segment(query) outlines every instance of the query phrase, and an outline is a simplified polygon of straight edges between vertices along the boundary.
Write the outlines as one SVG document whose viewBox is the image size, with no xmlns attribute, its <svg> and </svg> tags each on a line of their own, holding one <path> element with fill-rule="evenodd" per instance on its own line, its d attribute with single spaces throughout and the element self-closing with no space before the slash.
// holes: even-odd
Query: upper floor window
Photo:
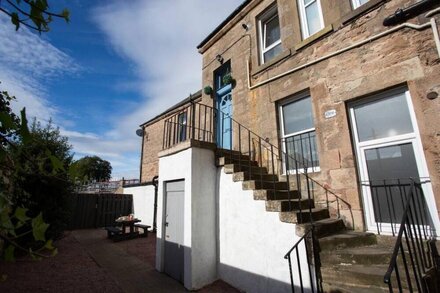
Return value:
<svg viewBox="0 0 440 293">
<path fill-rule="evenodd" d="M 355 9 L 364 4 L 368 2 L 370 0 L 352 0 L 353 9 Z"/>
<path fill-rule="evenodd" d="M 282 50 L 281 46 L 280 25 L 279 18 L 276 6 L 273 6 L 267 11 L 262 15 L 258 19 L 260 39 L 261 57 L 261 64 L 269 61 L 279 54 Z"/>
<path fill-rule="evenodd" d="M 302 33 L 304 39 L 314 34 L 324 28 L 324 24 L 321 7 L 320 0 L 298 0 L 298 5 L 300 14 Z"/>
</svg>

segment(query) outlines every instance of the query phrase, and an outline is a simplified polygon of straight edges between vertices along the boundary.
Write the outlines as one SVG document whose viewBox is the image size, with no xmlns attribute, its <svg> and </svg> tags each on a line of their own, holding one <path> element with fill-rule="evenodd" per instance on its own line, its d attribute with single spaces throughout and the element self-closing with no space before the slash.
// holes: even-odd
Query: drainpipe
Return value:
<svg viewBox="0 0 440 293">
<path fill-rule="evenodd" d="M 383 24 L 385 26 L 390 26 L 395 25 L 405 20 L 413 17 L 419 15 L 430 8 L 430 7 L 435 4 L 440 2 L 437 0 L 421 0 L 407 7 L 397 9 L 397 11 L 391 15 L 390 15 L 384 19 Z"/>
<path fill-rule="evenodd" d="M 145 127 L 142 127 L 142 136 L 141 153 L 140 166 L 139 183 L 142 183 L 142 175 L 143 159 L 144 148 L 145 132 Z"/>
<path fill-rule="evenodd" d="M 157 220 L 156 222 L 157 216 L 157 208 L 158 190 L 158 176 L 154 176 L 152 180 L 155 189 L 154 202 L 154 207 L 153 224 L 153 232 L 156 232 L 157 228 Z"/>
</svg>

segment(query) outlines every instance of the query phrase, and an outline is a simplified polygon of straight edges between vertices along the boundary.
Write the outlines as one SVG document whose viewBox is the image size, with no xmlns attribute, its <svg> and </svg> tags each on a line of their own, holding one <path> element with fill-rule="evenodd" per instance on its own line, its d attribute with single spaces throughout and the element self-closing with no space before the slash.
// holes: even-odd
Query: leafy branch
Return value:
<svg viewBox="0 0 440 293">
<path fill-rule="evenodd" d="M 16 30 L 18 30 L 21 24 L 40 33 L 47 32 L 50 30 L 49 26 L 54 18 L 63 19 L 68 23 L 70 19 L 70 11 L 64 8 L 60 13 L 56 13 L 49 10 L 49 6 L 47 0 L 5 0 L 6 5 L 2 7 L 0 5 L 0 11 L 9 16 L 11 21 L 15 26 Z"/>
<path fill-rule="evenodd" d="M 52 240 L 46 240 L 46 234 L 50 225 L 43 220 L 43 214 L 40 210 L 37 216 L 35 210 L 33 212 L 34 216 L 28 216 L 32 213 L 29 208 L 26 208 L 13 202 L 11 199 L 17 196 L 27 195 L 29 193 L 21 186 L 15 186 L 27 179 L 23 175 L 28 173 L 19 170 L 24 170 L 25 166 L 29 165 L 27 168 L 31 170 L 31 176 L 42 176 L 37 173 L 56 178 L 58 170 L 64 171 L 63 163 L 45 146 L 38 148 L 42 154 L 40 157 L 27 153 L 27 146 L 34 144 L 34 138 L 29 130 L 26 115 L 25 108 L 20 113 L 20 119 L 11 109 L 11 102 L 16 98 L 11 96 L 3 90 L 0 94 L 0 204 L 0 253 L 6 261 L 12 261 L 17 250 L 25 252 L 36 259 L 56 254 L 56 250 L 52 244 Z M 27 238 L 32 234 L 33 243 L 39 244 L 37 249 L 27 248 L 22 243 L 23 238 Z M 46 160 L 51 166 L 50 170 L 44 168 L 43 164 Z M 45 254 L 41 252 L 48 249 L 52 254 Z M 44 162 L 37 163 L 38 158 Z M 56 180 L 62 179 L 67 180 L 61 177 Z M 18 192 L 17 188 L 22 190 Z"/>
</svg>

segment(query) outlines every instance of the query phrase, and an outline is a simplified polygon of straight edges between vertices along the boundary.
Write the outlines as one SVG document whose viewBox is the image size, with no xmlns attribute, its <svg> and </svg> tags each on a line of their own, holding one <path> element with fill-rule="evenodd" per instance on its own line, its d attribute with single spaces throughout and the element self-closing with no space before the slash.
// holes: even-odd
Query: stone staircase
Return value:
<svg viewBox="0 0 440 293">
<path fill-rule="evenodd" d="M 345 236 L 339 235 L 334 235 L 319 239 L 321 251 L 320 255 L 321 259 L 321 270 L 324 292 L 335 293 L 347 293 L 351 292 L 370 293 L 389 292 L 388 288 L 383 279 L 389 263 L 392 254 L 395 238 L 386 236 L 377 236 L 366 232 L 362 237 L 359 233 L 350 237 L 351 232 L 347 232 Z M 403 283 L 403 290 L 407 290 L 407 285 Z"/>
<path fill-rule="evenodd" d="M 271 212 L 278 212 L 280 221 L 288 223 L 292 223 L 296 224 L 296 233 L 301 237 L 311 226 L 312 219 L 316 234 L 319 238 L 338 233 L 343 233 L 346 229 L 342 219 L 330 217 L 330 213 L 327 208 L 315 207 L 315 203 L 313 199 L 309 199 L 303 196 L 301 199 L 301 192 L 295 188 L 289 187 L 287 182 L 273 174 L 268 174 L 267 168 L 258 166 L 258 162 L 251 160 L 248 155 L 243 155 L 236 151 L 218 149 L 216 154 L 217 160 L 217 166 L 223 166 L 226 174 L 233 174 L 233 180 L 236 182 L 242 181 L 243 190 L 253 190 L 254 200 L 264 200 L 266 205 L 266 211 Z M 308 212 L 310 207 L 312 208 L 312 213 Z"/>
<path fill-rule="evenodd" d="M 216 153 L 217 166 L 222 166 L 226 174 L 233 174 L 233 179 L 236 183 L 241 181 L 243 190 L 253 190 L 254 200 L 265 200 L 266 212 L 279 212 L 279 221 L 296 224 L 296 233 L 301 236 L 312 227 L 311 218 L 315 227 L 315 234 L 319 239 L 321 251 L 321 269 L 324 292 L 340 293 L 351 292 L 389 292 L 383 280 L 383 276 L 387 269 L 395 239 L 391 237 L 378 237 L 372 233 L 358 232 L 347 230 L 342 219 L 331 217 L 330 212 L 327 208 L 315 206 L 315 201 L 302 198 L 299 190 L 290 187 L 290 193 L 291 201 L 289 202 L 288 184 L 276 175 L 269 174 L 266 168 L 258 166 L 258 162 L 250 160 L 249 156 L 240 154 L 236 151 L 218 149 Z M 309 213 L 309 207 L 312 207 L 312 214 Z M 249 172 L 251 166 L 251 175 Z"/>
</svg>

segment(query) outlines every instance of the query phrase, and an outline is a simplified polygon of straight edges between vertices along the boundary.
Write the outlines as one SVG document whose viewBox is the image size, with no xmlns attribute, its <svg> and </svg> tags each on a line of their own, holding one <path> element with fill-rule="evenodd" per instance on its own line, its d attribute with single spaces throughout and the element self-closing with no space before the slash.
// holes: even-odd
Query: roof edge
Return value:
<svg viewBox="0 0 440 293">
<path fill-rule="evenodd" d="M 246 0 L 241 4 L 224 20 L 204 39 L 197 47 L 197 49 L 200 49 L 202 47 L 220 31 L 224 26 L 238 14 L 250 3 L 253 1 L 251 0 Z"/>
</svg>

